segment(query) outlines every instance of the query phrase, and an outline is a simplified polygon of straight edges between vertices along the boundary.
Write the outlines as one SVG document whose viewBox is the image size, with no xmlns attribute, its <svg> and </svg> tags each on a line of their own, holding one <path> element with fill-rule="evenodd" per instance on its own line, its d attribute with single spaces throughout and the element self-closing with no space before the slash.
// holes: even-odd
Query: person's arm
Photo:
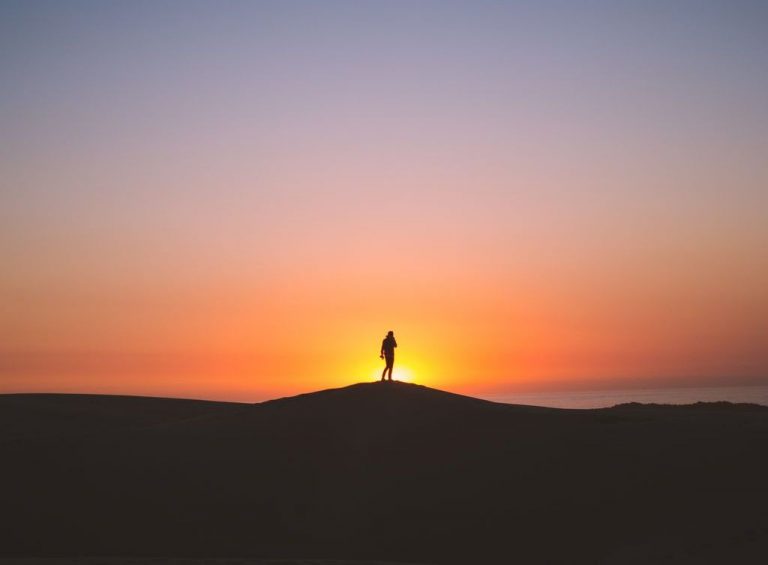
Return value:
<svg viewBox="0 0 768 565">
<path fill-rule="evenodd" d="M 384 355 L 384 349 L 385 341 L 383 341 L 381 346 L 380 353 L 380 357 L 381 359 Z"/>
<path fill-rule="evenodd" d="M 392 339 L 393 347 L 397 348 L 397 343 L 394 337 Z"/>
</svg>

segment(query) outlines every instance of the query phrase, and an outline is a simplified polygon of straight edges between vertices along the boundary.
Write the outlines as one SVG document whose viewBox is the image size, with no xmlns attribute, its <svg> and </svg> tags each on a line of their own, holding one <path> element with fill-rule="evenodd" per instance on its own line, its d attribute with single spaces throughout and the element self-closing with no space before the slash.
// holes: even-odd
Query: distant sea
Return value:
<svg viewBox="0 0 768 565">
<path fill-rule="evenodd" d="M 731 387 L 674 388 L 588 391 L 576 391 L 556 393 L 532 393 L 485 396 L 489 400 L 506 403 L 562 408 L 601 408 L 629 402 L 671 404 L 689 404 L 701 401 L 705 402 L 726 401 L 738 403 L 754 403 L 768 406 L 768 386 L 735 386 Z"/>
</svg>

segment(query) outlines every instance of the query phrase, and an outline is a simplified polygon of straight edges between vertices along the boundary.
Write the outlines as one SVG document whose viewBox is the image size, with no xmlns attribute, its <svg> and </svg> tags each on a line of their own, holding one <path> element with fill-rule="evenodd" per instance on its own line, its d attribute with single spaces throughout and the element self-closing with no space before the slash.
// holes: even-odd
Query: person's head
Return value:
<svg viewBox="0 0 768 565">
<path fill-rule="evenodd" d="M 391 330 L 387 333 L 387 337 L 393 337 L 393 335 L 394 335 L 392 330 Z"/>
</svg>

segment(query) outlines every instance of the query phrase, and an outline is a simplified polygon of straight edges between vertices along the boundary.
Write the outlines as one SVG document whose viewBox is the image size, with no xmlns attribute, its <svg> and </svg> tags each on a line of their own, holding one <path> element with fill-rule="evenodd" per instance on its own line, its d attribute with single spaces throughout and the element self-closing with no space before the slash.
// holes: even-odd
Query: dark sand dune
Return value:
<svg viewBox="0 0 768 565">
<path fill-rule="evenodd" d="M 206 416 L 215 412 L 233 412 L 251 405 L 195 400 L 146 397 L 73 394 L 10 394 L 0 396 L 0 441 L 12 438 L 38 438 L 46 436 L 90 435 L 146 426 L 150 426 Z"/>
<path fill-rule="evenodd" d="M 768 407 L 722 403 L 676 407 L 632 404 L 601 410 L 562 410 L 498 404 L 403 383 L 370 383 L 251 405 L 143 398 L 48 395 L 0 395 L 1 501 L 0 554 L 6 556 L 98 556 L 202 558 L 313 558 L 432 563 L 768 563 Z"/>
</svg>

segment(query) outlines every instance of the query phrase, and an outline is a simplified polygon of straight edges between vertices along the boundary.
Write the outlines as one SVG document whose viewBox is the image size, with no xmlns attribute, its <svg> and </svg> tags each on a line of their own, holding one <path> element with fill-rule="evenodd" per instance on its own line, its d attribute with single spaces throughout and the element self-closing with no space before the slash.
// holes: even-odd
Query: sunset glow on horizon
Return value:
<svg viewBox="0 0 768 565">
<path fill-rule="evenodd" d="M 388 329 L 398 340 L 394 378 L 467 394 L 519 391 L 768 383 L 768 159 L 768 9 L 748 4 L 595 2 L 585 9 L 568 2 L 264 2 L 104 3 L 75 2 L 0 3 L 0 118 L 0 239 L 2 310 L 0 321 L 0 392 L 96 392 L 253 401 L 378 379 L 383 368 L 378 349 Z"/>
</svg>

